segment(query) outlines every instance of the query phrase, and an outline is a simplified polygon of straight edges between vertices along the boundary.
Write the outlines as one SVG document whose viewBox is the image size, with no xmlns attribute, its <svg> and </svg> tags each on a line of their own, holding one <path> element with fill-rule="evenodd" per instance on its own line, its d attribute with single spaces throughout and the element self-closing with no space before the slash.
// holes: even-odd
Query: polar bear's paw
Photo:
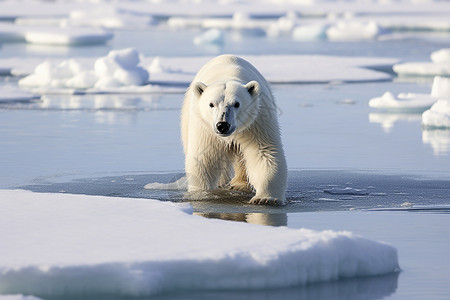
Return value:
<svg viewBox="0 0 450 300">
<path fill-rule="evenodd" d="M 246 183 L 230 183 L 230 184 L 227 188 L 232 191 L 237 191 L 247 193 L 249 194 L 253 192 L 251 187 Z"/>
<path fill-rule="evenodd" d="M 265 205 L 269 205 L 278 206 L 285 205 L 284 201 L 281 200 L 281 199 L 269 197 L 260 197 L 254 196 L 249 202 L 250 204 Z"/>
</svg>

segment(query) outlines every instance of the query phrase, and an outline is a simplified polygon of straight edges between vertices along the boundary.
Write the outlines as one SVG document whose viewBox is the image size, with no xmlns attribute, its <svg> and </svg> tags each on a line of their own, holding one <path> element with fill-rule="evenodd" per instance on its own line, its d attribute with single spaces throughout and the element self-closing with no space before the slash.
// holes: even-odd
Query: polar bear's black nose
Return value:
<svg viewBox="0 0 450 300">
<path fill-rule="evenodd" d="M 216 127 L 219 133 L 224 134 L 228 133 L 228 132 L 230 128 L 230 124 L 227 122 L 218 122 L 216 125 Z"/>
</svg>

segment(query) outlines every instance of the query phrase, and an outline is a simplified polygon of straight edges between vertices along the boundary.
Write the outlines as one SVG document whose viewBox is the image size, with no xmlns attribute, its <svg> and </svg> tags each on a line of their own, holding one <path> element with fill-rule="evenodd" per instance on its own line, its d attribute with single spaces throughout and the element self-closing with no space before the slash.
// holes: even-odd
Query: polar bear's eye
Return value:
<svg viewBox="0 0 450 300">
<path fill-rule="evenodd" d="M 209 107 L 213 108 L 214 106 L 214 104 L 213 103 L 209 103 Z"/>
<path fill-rule="evenodd" d="M 240 105 L 239 101 L 238 103 L 237 101 L 234 105 L 235 108 L 238 108 Z"/>
</svg>

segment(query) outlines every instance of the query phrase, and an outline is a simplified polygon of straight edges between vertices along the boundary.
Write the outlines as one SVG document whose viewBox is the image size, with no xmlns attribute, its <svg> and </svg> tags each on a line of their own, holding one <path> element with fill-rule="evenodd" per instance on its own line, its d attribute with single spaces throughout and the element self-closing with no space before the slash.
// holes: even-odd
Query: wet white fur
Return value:
<svg viewBox="0 0 450 300">
<path fill-rule="evenodd" d="M 277 118 L 277 109 L 269 85 L 260 73 L 248 62 L 238 57 L 227 55 L 222 55 L 213 59 L 203 66 L 196 76 L 186 93 L 181 114 L 181 130 L 185 156 L 185 168 L 188 179 L 188 190 L 192 192 L 212 189 L 222 186 L 237 190 L 245 190 L 254 189 L 255 195 L 249 203 L 262 204 L 284 204 L 287 176 L 287 168 L 280 136 L 280 131 Z M 233 133 L 228 136 L 220 136 L 215 128 L 218 121 L 227 121 L 231 126 Z M 239 107 L 235 108 L 235 103 L 239 101 Z M 230 179 L 233 174 L 232 167 L 234 168 L 234 178 Z"/>
</svg>

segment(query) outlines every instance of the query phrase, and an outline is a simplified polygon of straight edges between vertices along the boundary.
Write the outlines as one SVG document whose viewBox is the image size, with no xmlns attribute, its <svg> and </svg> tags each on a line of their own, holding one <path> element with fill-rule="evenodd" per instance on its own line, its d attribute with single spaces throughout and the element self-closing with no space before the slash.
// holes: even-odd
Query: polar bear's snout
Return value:
<svg viewBox="0 0 450 300">
<path fill-rule="evenodd" d="M 231 127 L 230 123 L 226 122 L 219 122 L 216 124 L 216 128 L 219 134 L 224 135 L 228 135 Z"/>
</svg>

